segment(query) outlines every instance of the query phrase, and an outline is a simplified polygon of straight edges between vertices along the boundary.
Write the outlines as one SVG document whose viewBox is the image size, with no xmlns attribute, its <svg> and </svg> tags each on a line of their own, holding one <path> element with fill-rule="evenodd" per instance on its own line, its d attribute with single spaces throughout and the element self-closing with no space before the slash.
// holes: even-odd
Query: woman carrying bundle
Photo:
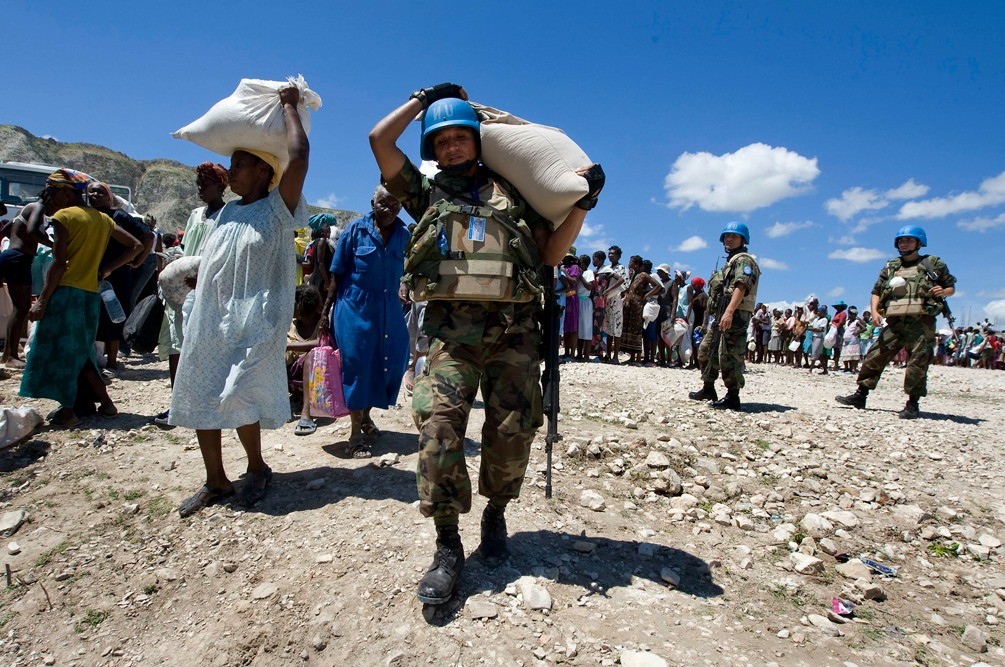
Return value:
<svg viewBox="0 0 1005 667">
<path fill-rule="evenodd" d="M 261 456 L 261 428 L 279 429 L 290 415 L 284 359 L 289 324 L 293 316 L 296 258 L 289 248 L 292 231 L 307 225 L 307 207 L 301 195 L 308 168 L 309 144 L 297 108 L 301 96 L 298 87 L 288 86 L 278 92 L 285 122 L 289 161 L 284 171 L 275 155 L 252 149 L 238 149 L 232 154 L 229 175 L 230 189 L 241 198 L 225 205 L 212 232 L 203 245 L 193 309 L 187 326 L 170 408 L 170 424 L 195 428 L 207 474 L 206 484 L 178 508 L 184 518 L 236 491 L 224 470 L 220 429 L 235 428 L 248 457 L 247 472 L 239 500 L 247 507 L 264 498 L 273 473 Z"/>
</svg>

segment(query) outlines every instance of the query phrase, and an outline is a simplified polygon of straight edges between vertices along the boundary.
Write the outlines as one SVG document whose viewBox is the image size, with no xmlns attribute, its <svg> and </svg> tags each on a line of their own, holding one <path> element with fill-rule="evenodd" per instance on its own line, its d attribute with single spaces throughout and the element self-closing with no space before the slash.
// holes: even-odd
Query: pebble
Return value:
<svg viewBox="0 0 1005 667">
<path fill-rule="evenodd" d="M 263 583 L 250 592 L 252 598 L 258 600 L 264 600 L 274 595 L 278 590 L 278 586 L 273 583 Z"/>
<path fill-rule="evenodd" d="M 524 605 L 533 610 L 550 610 L 552 607 L 552 599 L 547 590 L 542 586 L 534 582 L 532 578 L 524 577 L 517 581 L 517 585 L 523 598 Z"/>
<path fill-rule="evenodd" d="M 827 617 L 816 614 L 811 614 L 807 617 L 810 624 L 819 628 L 826 633 L 832 636 L 840 636 L 841 632 Z"/>
<path fill-rule="evenodd" d="M 659 451 L 653 449 L 646 458 L 645 463 L 648 467 L 656 469 L 664 469 L 670 467 L 670 460 L 666 455 Z"/>
<path fill-rule="evenodd" d="M 833 530 L 833 525 L 830 521 L 823 517 L 813 513 L 809 513 L 804 516 L 800 523 L 800 527 L 809 535 L 815 537 L 821 537 L 831 533 Z"/>
<path fill-rule="evenodd" d="M 595 543 L 583 540 L 575 540 L 572 545 L 572 549 L 580 553 L 588 554 L 594 552 L 597 546 Z"/>
<path fill-rule="evenodd" d="M 386 453 L 380 457 L 379 462 L 379 467 L 387 467 L 395 465 L 400 462 L 400 455 L 396 453 Z"/>
<path fill-rule="evenodd" d="M 979 538 L 980 545 L 993 549 L 1000 547 L 1002 544 L 1001 540 L 991 535 L 987 534 L 982 534 Z"/>
<path fill-rule="evenodd" d="M 621 667 L 668 667 L 668 662 L 657 654 L 647 652 L 631 650 L 623 650 L 620 655 L 620 661 Z"/>
<path fill-rule="evenodd" d="M 961 638 L 961 642 L 967 647 L 979 653 L 987 652 L 987 641 L 990 635 L 981 628 L 967 624 Z"/>
<path fill-rule="evenodd" d="M 872 570 L 859 560 L 854 559 L 844 563 L 840 563 L 835 566 L 836 571 L 844 577 L 854 580 L 862 579 L 867 580 L 871 580 L 872 576 Z"/>
<path fill-rule="evenodd" d="M 821 516 L 829 521 L 840 524 L 846 528 L 854 528 L 859 526 L 860 522 L 856 515 L 849 511 L 842 510 L 838 511 L 831 511 L 822 513 Z"/>
<path fill-rule="evenodd" d="M 16 533 L 26 520 L 28 516 L 28 511 L 22 508 L 16 510 L 7 512 L 0 516 L 0 534 L 7 536 L 11 536 Z"/>
<path fill-rule="evenodd" d="M 8 550 L 9 555 L 16 555 L 20 553 L 21 549 L 20 545 L 16 542 L 10 542 L 7 547 L 7 552 Z"/>
<path fill-rule="evenodd" d="M 316 563 L 321 564 L 325 564 L 333 562 L 333 554 L 321 554 L 316 557 Z"/>
<path fill-rule="evenodd" d="M 580 505 L 593 511 L 600 512 L 606 510 L 606 503 L 603 497 L 598 492 L 591 490 L 585 490 L 581 493 L 580 500 Z"/>
<path fill-rule="evenodd" d="M 475 619 L 496 618 L 498 615 L 498 607 L 494 603 L 481 600 L 469 600 L 466 606 L 472 618 Z"/>
<path fill-rule="evenodd" d="M 324 487 L 326 483 L 325 478 L 317 478 L 307 483 L 306 489 L 311 491 L 318 490 Z"/>
<path fill-rule="evenodd" d="M 818 558 L 798 552 L 795 552 L 790 555 L 790 561 L 796 572 L 806 575 L 818 575 L 823 573 L 824 569 L 824 565 L 822 560 Z"/>
<path fill-rule="evenodd" d="M 668 587 L 675 589 L 679 587 L 681 578 L 679 573 L 668 567 L 664 567 L 661 571 L 661 577 L 668 585 Z"/>
</svg>

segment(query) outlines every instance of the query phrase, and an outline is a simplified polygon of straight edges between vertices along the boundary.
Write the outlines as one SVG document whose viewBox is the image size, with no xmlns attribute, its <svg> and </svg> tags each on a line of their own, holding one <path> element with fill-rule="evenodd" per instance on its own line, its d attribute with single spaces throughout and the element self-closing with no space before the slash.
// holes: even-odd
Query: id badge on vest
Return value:
<svg viewBox="0 0 1005 667">
<path fill-rule="evenodd" d="M 483 242 L 485 241 L 486 228 L 486 219 L 484 218 L 470 216 L 469 220 L 467 236 L 468 241 Z"/>
</svg>

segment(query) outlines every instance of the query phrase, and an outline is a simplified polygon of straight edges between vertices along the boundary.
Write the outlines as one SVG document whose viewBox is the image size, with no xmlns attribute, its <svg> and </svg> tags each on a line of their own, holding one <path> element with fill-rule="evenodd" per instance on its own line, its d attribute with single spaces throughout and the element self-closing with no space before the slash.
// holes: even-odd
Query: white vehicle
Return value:
<svg viewBox="0 0 1005 667">
<path fill-rule="evenodd" d="M 40 192 L 45 185 L 46 177 L 61 167 L 43 164 L 12 162 L 0 162 L 0 200 L 6 205 L 8 212 L 0 220 L 11 220 L 29 203 L 36 201 Z M 127 212 L 136 215 L 131 198 L 131 189 L 123 185 L 109 185 L 115 196 L 123 201 L 119 203 Z"/>
</svg>

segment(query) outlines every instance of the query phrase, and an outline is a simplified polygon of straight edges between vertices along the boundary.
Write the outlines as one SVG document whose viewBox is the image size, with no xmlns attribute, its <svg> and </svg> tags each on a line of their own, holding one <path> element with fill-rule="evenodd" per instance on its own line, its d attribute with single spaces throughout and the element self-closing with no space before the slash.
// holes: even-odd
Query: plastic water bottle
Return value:
<svg viewBox="0 0 1005 667">
<path fill-rule="evenodd" d="M 126 317 L 125 311 L 115 293 L 112 284 L 106 280 L 102 280 L 99 284 L 100 294 L 107 313 L 112 322 L 117 324 L 125 321 Z"/>
</svg>

